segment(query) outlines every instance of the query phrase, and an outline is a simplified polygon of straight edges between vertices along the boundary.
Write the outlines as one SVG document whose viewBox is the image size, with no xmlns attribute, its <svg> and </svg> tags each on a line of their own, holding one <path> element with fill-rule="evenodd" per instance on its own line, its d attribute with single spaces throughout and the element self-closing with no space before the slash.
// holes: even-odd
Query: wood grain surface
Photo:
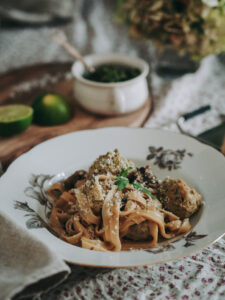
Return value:
<svg viewBox="0 0 225 300">
<path fill-rule="evenodd" d="M 5 169 L 17 157 L 39 143 L 53 137 L 67 133 L 80 130 L 114 126 L 140 127 L 144 125 L 150 114 L 152 106 L 152 101 L 150 96 L 144 106 L 138 110 L 132 113 L 115 117 L 107 117 L 93 114 L 86 111 L 79 106 L 76 102 L 73 95 L 73 90 L 74 80 L 70 74 L 71 63 L 50 63 L 27 67 L 9 72 L 9 73 L 0 75 L 0 105 L 6 104 L 21 103 L 31 105 L 34 99 L 42 92 L 56 92 L 62 94 L 69 100 L 73 113 L 73 118 L 66 124 L 54 126 L 38 126 L 33 124 L 24 132 L 18 135 L 13 136 L 9 138 L 0 138 L 0 161 Z"/>
</svg>

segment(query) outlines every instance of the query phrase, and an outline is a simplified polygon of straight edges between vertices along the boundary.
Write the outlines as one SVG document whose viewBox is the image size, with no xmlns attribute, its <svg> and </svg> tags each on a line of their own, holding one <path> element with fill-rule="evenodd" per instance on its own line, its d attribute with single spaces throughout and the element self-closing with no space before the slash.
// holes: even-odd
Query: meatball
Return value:
<svg viewBox="0 0 225 300">
<path fill-rule="evenodd" d="M 130 167 L 135 170 L 135 166 L 134 163 L 126 158 L 122 157 L 119 152 L 116 148 L 113 152 L 109 152 L 104 155 L 99 156 L 97 160 L 93 163 L 89 170 L 89 176 L 94 175 L 111 173 L 111 174 L 116 175 L 120 173 L 124 170 Z"/>
<path fill-rule="evenodd" d="M 187 183 L 182 180 L 175 180 L 170 178 L 166 178 L 160 185 L 159 190 L 158 197 L 164 208 L 169 211 L 180 217 L 181 219 L 188 218 L 197 211 L 202 203 L 202 196 L 193 188 L 187 185 Z"/>
<path fill-rule="evenodd" d="M 149 225 L 147 221 L 145 221 L 139 224 L 135 224 L 131 226 L 130 227 L 128 233 L 127 232 L 126 237 L 132 240 L 137 241 L 143 241 L 148 239 L 149 237 Z"/>
</svg>

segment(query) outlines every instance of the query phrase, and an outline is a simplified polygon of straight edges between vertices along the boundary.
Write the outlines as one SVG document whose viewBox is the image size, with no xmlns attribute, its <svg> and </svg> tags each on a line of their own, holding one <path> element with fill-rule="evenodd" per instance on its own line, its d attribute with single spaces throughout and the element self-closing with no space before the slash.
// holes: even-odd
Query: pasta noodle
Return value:
<svg viewBox="0 0 225 300">
<path fill-rule="evenodd" d="M 157 188 L 148 187 L 145 182 L 140 183 L 137 176 L 136 180 L 132 182 L 132 178 L 137 170 L 133 163 L 123 158 L 115 161 L 122 166 L 113 165 L 115 160 L 109 158 L 118 155 L 118 150 L 114 150 L 113 154 L 109 152 L 107 155 L 99 157 L 90 168 L 90 172 L 79 170 L 69 177 L 66 183 L 58 182 L 52 185 L 48 191 L 49 196 L 53 199 L 54 202 L 50 218 L 50 226 L 57 233 L 59 237 L 68 243 L 92 250 L 101 251 L 119 251 L 123 250 L 134 249 L 158 247 L 162 240 L 169 240 L 176 236 L 190 231 L 191 227 L 188 218 L 182 219 L 175 214 L 164 209 L 157 197 Z M 98 162 L 100 166 L 98 169 Z M 117 170 L 117 172 L 110 170 Z"/>
</svg>

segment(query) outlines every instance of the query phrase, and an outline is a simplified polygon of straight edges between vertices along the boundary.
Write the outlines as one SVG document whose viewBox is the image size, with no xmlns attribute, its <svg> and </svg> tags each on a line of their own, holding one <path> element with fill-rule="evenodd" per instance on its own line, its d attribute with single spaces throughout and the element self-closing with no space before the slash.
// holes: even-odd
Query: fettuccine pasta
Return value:
<svg viewBox="0 0 225 300">
<path fill-rule="evenodd" d="M 182 218 L 170 211 L 166 210 L 160 201 L 160 184 L 152 173 L 149 167 L 145 167 L 145 172 L 141 169 L 136 168 L 134 163 L 120 156 L 118 149 L 101 156 L 93 163 L 88 172 L 81 170 L 77 171 L 63 182 L 58 182 L 52 185 L 47 192 L 54 202 L 50 218 L 50 225 L 60 238 L 67 242 L 87 249 L 99 251 L 118 251 L 132 249 L 136 249 L 158 247 L 161 241 L 170 240 L 176 236 L 190 231 L 191 227 L 188 218 Z"/>
</svg>

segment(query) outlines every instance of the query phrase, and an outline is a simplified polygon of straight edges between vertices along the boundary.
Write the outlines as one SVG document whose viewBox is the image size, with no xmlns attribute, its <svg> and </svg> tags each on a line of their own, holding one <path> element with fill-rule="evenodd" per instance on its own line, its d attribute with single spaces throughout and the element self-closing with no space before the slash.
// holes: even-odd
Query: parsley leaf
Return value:
<svg viewBox="0 0 225 300">
<path fill-rule="evenodd" d="M 120 176 L 123 177 L 127 177 L 129 170 L 133 169 L 131 168 L 133 167 L 129 167 L 126 169 L 122 172 L 121 172 Z"/>
<path fill-rule="evenodd" d="M 151 193 L 148 189 L 144 187 L 140 184 L 136 182 L 130 182 L 128 178 L 127 177 L 129 170 L 133 169 L 130 167 L 120 173 L 120 175 L 116 177 L 116 182 L 119 191 L 123 190 L 127 185 L 127 184 L 131 183 L 135 188 L 147 194 L 151 197 L 156 199 L 156 196 Z"/>
<path fill-rule="evenodd" d="M 129 180 L 125 177 L 120 177 L 122 176 L 116 178 L 116 183 L 118 187 L 119 192 L 120 191 L 124 189 L 129 182 Z"/>
<path fill-rule="evenodd" d="M 122 190 L 127 186 L 125 185 L 129 184 L 129 179 L 127 177 L 129 170 L 133 168 L 129 167 L 123 171 L 119 174 L 120 175 L 116 177 L 116 183 L 118 187 L 119 192 L 120 191 Z"/>
<path fill-rule="evenodd" d="M 149 190 L 138 183 L 136 182 L 132 183 L 132 185 L 137 189 L 147 194 L 153 198 L 156 198 L 156 196 L 152 194 L 151 193 Z"/>
</svg>

